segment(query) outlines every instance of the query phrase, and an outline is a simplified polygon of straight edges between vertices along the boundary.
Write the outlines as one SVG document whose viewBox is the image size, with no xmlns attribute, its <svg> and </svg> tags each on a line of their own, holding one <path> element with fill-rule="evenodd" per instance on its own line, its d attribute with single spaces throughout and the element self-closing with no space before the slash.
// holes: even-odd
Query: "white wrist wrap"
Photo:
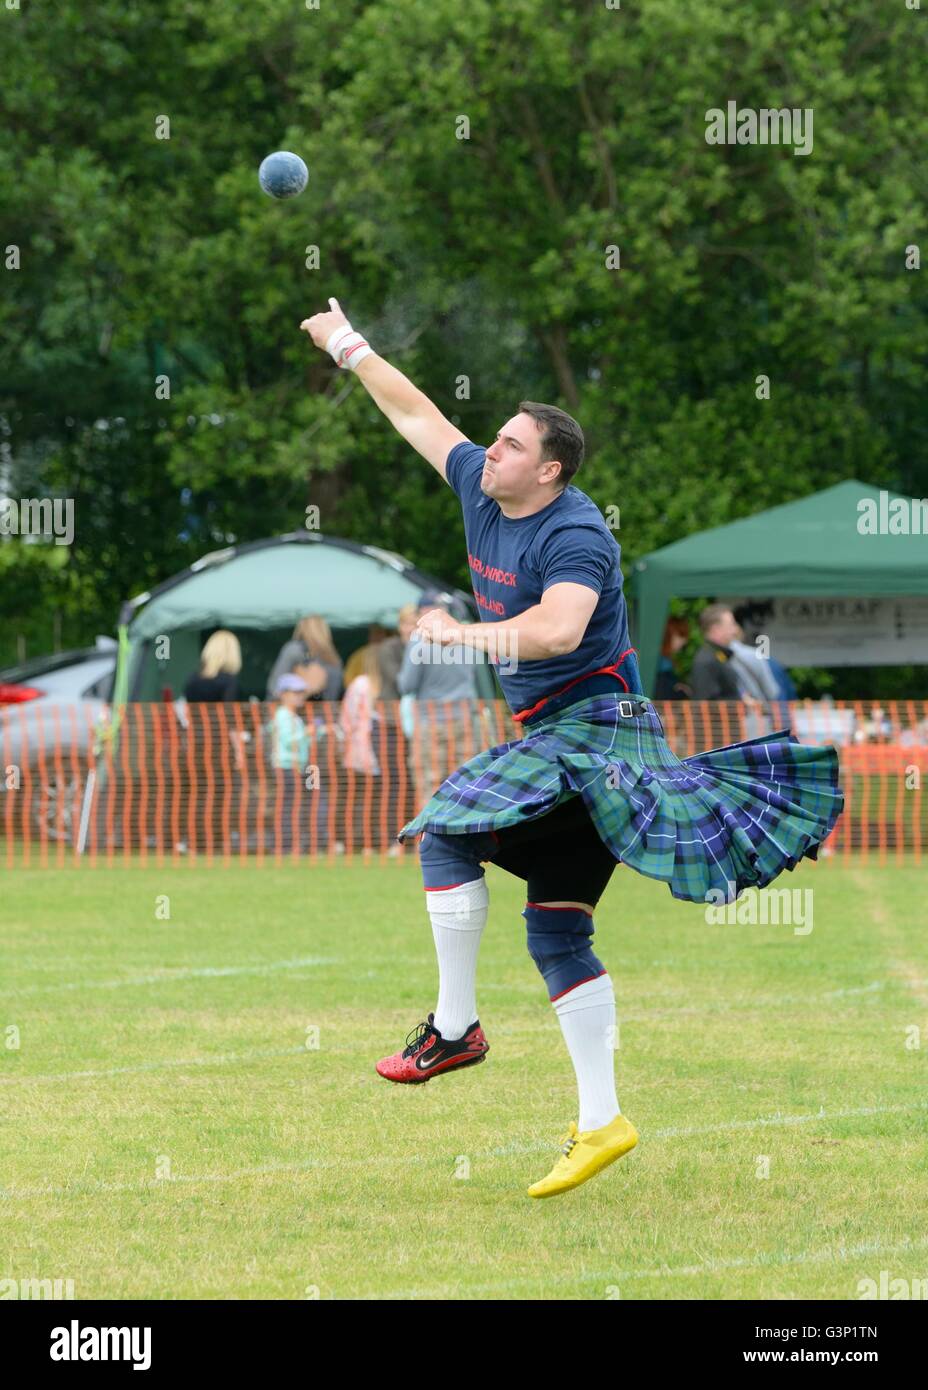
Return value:
<svg viewBox="0 0 928 1390">
<path fill-rule="evenodd" d="M 353 330 L 349 324 L 345 324 L 333 331 L 326 343 L 326 349 L 340 368 L 353 369 L 367 356 L 371 355 L 373 351 L 361 334 Z"/>
</svg>

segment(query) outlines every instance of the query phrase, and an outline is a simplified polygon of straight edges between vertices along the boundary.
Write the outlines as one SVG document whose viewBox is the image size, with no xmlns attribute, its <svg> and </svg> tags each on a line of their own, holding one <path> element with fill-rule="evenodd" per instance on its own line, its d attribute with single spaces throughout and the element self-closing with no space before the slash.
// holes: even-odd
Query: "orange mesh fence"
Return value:
<svg viewBox="0 0 928 1390">
<path fill-rule="evenodd" d="M 312 702 L 293 758 L 279 751 L 274 722 L 277 706 L 137 703 L 126 706 L 115 737 L 101 737 L 92 706 L 0 706 L 0 836 L 7 865 L 134 862 L 273 863 L 354 854 L 400 857 L 414 848 L 398 846 L 395 836 L 449 772 L 478 751 L 522 736 L 504 701 L 471 701 L 417 704 L 403 722 L 399 702 L 378 702 L 368 728 L 344 728 L 340 704 Z M 847 807 L 823 854 L 867 856 L 884 863 L 908 854 L 920 859 L 928 831 L 928 814 L 922 788 L 928 775 L 928 701 L 796 703 L 753 709 L 739 703 L 658 702 L 668 741 L 680 757 L 789 727 L 802 743 L 831 743 L 838 748 Z"/>
</svg>

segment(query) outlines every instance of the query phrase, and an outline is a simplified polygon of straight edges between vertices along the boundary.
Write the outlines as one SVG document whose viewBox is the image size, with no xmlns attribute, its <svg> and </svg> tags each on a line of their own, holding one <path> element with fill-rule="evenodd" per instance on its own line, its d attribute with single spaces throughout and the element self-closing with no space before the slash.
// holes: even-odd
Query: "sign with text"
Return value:
<svg viewBox="0 0 928 1390">
<path fill-rule="evenodd" d="M 766 600 L 750 600 L 757 610 L 755 629 L 770 638 L 770 655 L 787 666 L 872 666 L 906 664 L 928 664 L 928 597 L 783 597 Z M 724 599 L 736 607 L 749 601 L 742 599 Z"/>
</svg>

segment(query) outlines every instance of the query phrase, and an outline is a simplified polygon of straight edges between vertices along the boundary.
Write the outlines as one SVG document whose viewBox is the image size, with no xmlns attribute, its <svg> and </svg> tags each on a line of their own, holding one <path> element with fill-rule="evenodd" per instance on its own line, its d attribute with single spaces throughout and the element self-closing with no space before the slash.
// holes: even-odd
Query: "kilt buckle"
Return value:
<svg viewBox="0 0 928 1390">
<path fill-rule="evenodd" d="M 632 701 L 620 699 L 618 703 L 618 709 L 621 717 L 630 718 L 635 717 L 635 712 Z"/>
</svg>

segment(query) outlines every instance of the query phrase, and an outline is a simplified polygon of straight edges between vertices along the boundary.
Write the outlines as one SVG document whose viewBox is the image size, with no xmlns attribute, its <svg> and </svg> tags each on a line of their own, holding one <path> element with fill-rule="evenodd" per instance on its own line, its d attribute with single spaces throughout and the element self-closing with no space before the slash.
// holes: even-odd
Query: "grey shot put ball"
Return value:
<svg viewBox="0 0 928 1390">
<path fill-rule="evenodd" d="M 264 192 L 275 199 L 288 199 L 296 196 L 304 190 L 308 181 L 308 169 L 303 160 L 296 154 L 286 151 L 277 151 L 267 156 L 262 162 L 259 169 L 259 182 Z"/>
</svg>

